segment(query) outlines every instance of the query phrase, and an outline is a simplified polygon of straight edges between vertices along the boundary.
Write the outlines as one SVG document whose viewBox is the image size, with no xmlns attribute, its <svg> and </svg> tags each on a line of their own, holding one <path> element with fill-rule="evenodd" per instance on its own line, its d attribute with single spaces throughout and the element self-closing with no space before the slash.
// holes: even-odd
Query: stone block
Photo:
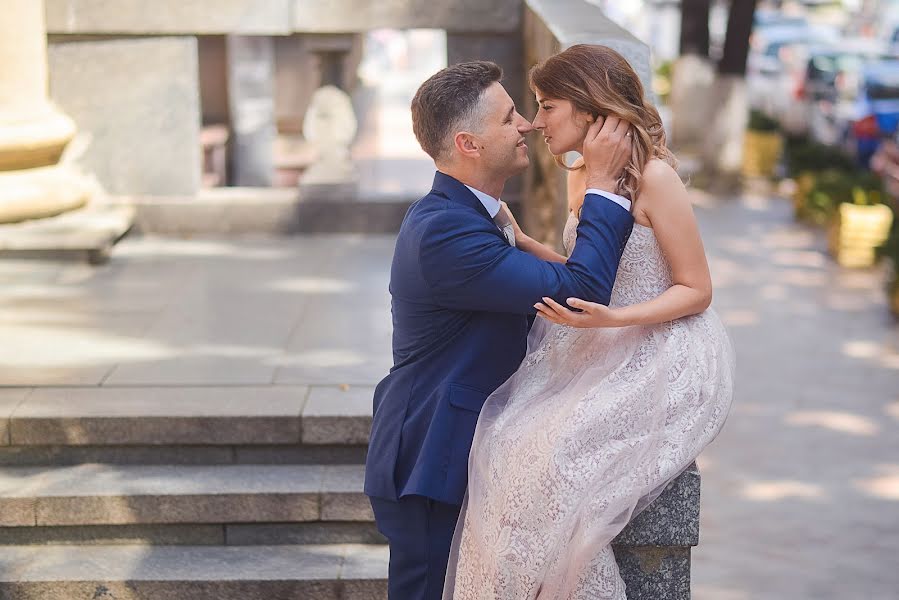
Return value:
<svg viewBox="0 0 899 600">
<path fill-rule="evenodd" d="M 103 495 L 93 496 L 45 497 L 38 499 L 37 514 L 37 524 L 42 526 L 79 525 L 115 525 L 172 523 L 218 523 L 263 521 L 268 522 L 310 521 L 320 517 L 317 494 L 248 493 L 244 494 L 218 494 L 113 496 Z"/>
<path fill-rule="evenodd" d="M 27 388 L 20 388 L 16 389 L 0 389 L 0 446 L 6 446 L 10 444 L 10 418 L 14 411 L 29 394 L 31 390 Z"/>
<path fill-rule="evenodd" d="M 0 467 L 16 467 L 58 465 L 74 465 L 88 463 L 152 465 L 183 465 L 187 464 L 222 465 L 235 462 L 235 449 L 230 446 L 104 446 L 72 446 L 53 445 L 49 446 L 0 446 Z M 313 464 L 317 461 L 311 460 L 306 464 Z M 248 460 L 244 462 L 261 462 Z"/>
<path fill-rule="evenodd" d="M 218 524 L 210 525 L 182 524 L 176 525 L 156 525 L 88 526 L 45 527 L 41 526 L 0 528 L 0 539 L 6 545 L 91 544 L 89 545 L 126 544 L 183 545 L 201 546 L 206 545 L 221 545 L 225 543 L 224 527 Z"/>
<path fill-rule="evenodd" d="M 137 35 L 174 34 L 223 34 L 236 33 L 250 35 L 283 35 L 289 33 L 291 0 L 217 0 L 213 2 L 184 2 L 180 0 L 161 0 L 151 3 L 140 0 L 45 0 L 48 32 L 52 34 L 124 34 Z"/>
<path fill-rule="evenodd" d="M 580 43 L 605 45 L 621 53 L 628 61 L 640 77 L 646 89 L 651 90 L 651 76 L 649 47 L 606 16 L 597 5 L 581 0 L 525 0 L 529 14 L 526 18 L 536 18 L 542 21 L 556 39 L 561 49 Z M 524 44 L 535 42 L 526 38 Z"/>
<path fill-rule="evenodd" d="M 370 522 L 374 518 L 368 497 L 362 492 L 364 480 L 364 467 L 352 465 L 325 467 L 323 478 L 321 500 L 321 519 L 325 521 L 357 521 Z"/>
<path fill-rule="evenodd" d="M 366 387 L 351 387 L 345 390 L 337 387 L 312 387 L 302 415 L 302 444 L 313 444 L 358 445 L 368 443 L 372 417 L 372 399 L 375 388 Z"/>
<path fill-rule="evenodd" d="M 690 547 L 613 547 L 621 576 L 625 583 L 628 600 L 689 600 L 691 596 L 690 591 Z"/>
<path fill-rule="evenodd" d="M 318 519 L 324 468 L 317 466 L 224 465 L 218 466 L 128 466 L 86 464 L 73 467 L 3 469 L 0 473 L 0 502 L 22 499 L 36 501 L 37 525 L 56 525 L 182 523 L 203 523 L 305 521 Z"/>
<path fill-rule="evenodd" d="M 699 471 L 694 463 L 668 486 L 664 492 L 640 514 L 636 516 L 616 538 L 613 544 L 625 546 L 691 546 L 699 544 L 700 478 Z"/>
<path fill-rule="evenodd" d="M 120 195 L 194 195 L 199 188 L 201 168 L 199 87 L 197 40 L 192 37 L 150 37 L 134 39 L 78 39 L 51 43 L 48 49 L 50 96 L 77 124 L 79 132 L 68 150 L 85 170 L 93 174 L 108 192 Z"/>
<path fill-rule="evenodd" d="M 294 464 L 307 465 L 318 464 L 325 465 L 348 464 L 362 464 L 366 461 L 367 445 L 348 446 L 332 445 L 301 445 L 297 446 L 236 447 L 234 461 L 239 464 Z"/>
<path fill-rule="evenodd" d="M 386 544 L 386 539 L 377 530 L 374 522 L 306 522 L 308 523 L 246 524 L 225 524 L 227 544 L 233 545 L 326 544 Z"/>
<path fill-rule="evenodd" d="M 35 525 L 36 502 L 35 498 L 8 497 L 0 497 L 0 527 L 12 527 L 31 526 Z"/>
<path fill-rule="evenodd" d="M 294 0 L 293 27 L 295 31 L 305 33 L 338 33 L 363 32 L 378 28 L 428 28 L 458 31 L 513 32 L 518 30 L 521 20 L 522 0 L 460 0 L 450 3 L 434 3 L 427 0 L 383 0 L 379 2 L 371 2 L 367 0 L 335 0 L 325 3 L 314 0 Z"/>
<path fill-rule="evenodd" d="M 101 445 L 106 444 L 151 445 L 174 444 L 261 444 L 294 443 L 299 440 L 299 417 L 308 389 L 304 387 L 224 387 L 180 388 L 176 387 L 136 388 L 42 388 L 35 391 L 19 408 L 14 417 L 12 440 L 15 445 Z"/>
<path fill-rule="evenodd" d="M 387 594 L 385 574 L 387 570 L 389 561 L 389 552 L 386 546 L 354 546 L 348 551 L 345 557 L 340 576 L 343 584 L 343 592 L 341 597 L 345 600 L 387 600 Z"/>
<path fill-rule="evenodd" d="M 221 547 L 120 545 L 116 546 L 52 546 L 3 547 L 0 551 L 0 597 L 13 599 L 70 600 L 74 598 L 118 598 L 124 600 L 143 598 L 190 598 L 194 600 L 259 600 L 273 598 L 301 598 L 335 600 L 340 598 L 339 576 L 344 557 L 356 547 L 339 545 L 311 546 L 271 546 Z M 386 578 L 386 569 L 379 578 Z"/>
</svg>

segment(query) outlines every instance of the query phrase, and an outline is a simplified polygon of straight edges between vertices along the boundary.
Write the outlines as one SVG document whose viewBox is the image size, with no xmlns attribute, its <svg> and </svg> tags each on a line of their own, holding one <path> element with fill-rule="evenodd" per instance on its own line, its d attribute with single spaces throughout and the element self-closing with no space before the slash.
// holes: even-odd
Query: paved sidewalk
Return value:
<svg viewBox="0 0 899 600">
<path fill-rule="evenodd" d="M 729 326 L 738 355 L 737 401 L 723 433 L 701 458 L 703 485 L 701 544 L 694 552 L 693 587 L 695 600 L 820 599 L 895 599 L 899 576 L 894 564 L 899 546 L 899 329 L 886 312 L 879 271 L 853 272 L 838 269 L 824 256 L 822 233 L 792 224 L 786 202 L 749 197 L 698 208 L 716 285 L 715 306 Z M 257 386 L 376 383 L 390 366 L 390 320 L 387 281 L 393 244 L 390 236 L 322 236 L 273 239 L 207 240 L 125 239 L 105 267 L 0 260 L 0 382 L 7 386 Z M 0 417 L 10 414 L 20 396 L 16 390 L 0 390 Z"/>
<path fill-rule="evenodd" d="M 702 215 L 704 238 L 710 255 L 716 290 L 714 304 L 728 325 L 736 347 L 738 369 L 735 407 L 722 433 L 699 459 L 703 480 L 700 544 L 694 554 L 694 599 L 699 600 L 848 599 L 885 600 L 898 598 L 899 578 L 894 559 L 899 555 L 899 328 L 887 313 L 880 269 L 860 272 L 840 269 L 826 257 L 824 233 L 793 224 L 787 201 L 748 197 Z"/>
</svg>

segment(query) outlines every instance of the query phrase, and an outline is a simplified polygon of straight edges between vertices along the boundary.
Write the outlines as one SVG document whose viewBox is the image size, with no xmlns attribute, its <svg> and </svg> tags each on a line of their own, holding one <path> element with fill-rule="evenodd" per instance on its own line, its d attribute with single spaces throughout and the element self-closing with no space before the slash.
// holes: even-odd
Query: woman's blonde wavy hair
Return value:
<svg viewBox="0 0 899 600">
<path fill-rule="evenodd" d="M 548 98 L 571 101 L 575 109 L 590 113 L 593 117 L 614 115 L 630 123 L 633 137 L 631 158 L 618 182 L 617 193 L 633 200 L 639 190 L 645 165 L 652 158 L 659 158 L 676 169 L 678 160 L 666 145 L 666 137 L 658 110 L 646 99 L 640 78 L 624 57 L 613 49 L 599 45 L 577 44 L 535 66 L 529 71 L 529 84 L 532 91 L 539 91 Z M 576 170 L 566 166 L 563 156 L 555 156 L 556 164 L 567 170 Z"/>
</svg>

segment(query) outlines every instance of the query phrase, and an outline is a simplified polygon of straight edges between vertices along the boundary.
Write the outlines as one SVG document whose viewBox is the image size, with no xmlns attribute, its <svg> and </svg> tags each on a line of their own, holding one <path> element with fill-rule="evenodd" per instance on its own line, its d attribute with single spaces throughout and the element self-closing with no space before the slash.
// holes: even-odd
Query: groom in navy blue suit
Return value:
<svg viewBox="0 0 899 600">
<path fill-rule="evenodd" d="M 515 247 L 493 220 L 502 211 L 499 200 L 505 180 L 529 166 L 524 135 L 532 130 L 500 83 L 502 72 L 494 63 L 479 61 L 450 66 L 428 79 L 419 89 L 411 105 L 415 135 L 438 168 L 431 191 L 410 207 L 398 235 L 391 273 L 394 366 L 376 388 L 372 429 L 366 466 L 365 492 L 370 498 L 378 527 L 390 544 L 389 600 L 437 600 L 441 598 L 452 535 L 466 490 L 468 457 L 477 420 L 485 399 L 517 369 L 526 352 L 526 340 L 535 304 L 547 295 L 562 303 L 573 296 L 608 305 L 622 250 L 633 225 L 628 200 L 602 190 L 612 189 L 631 151 L 625 132 L 597 122 L 584 141 L 588 188 L 581 212 L 577 245 L 567 264 L 545 262 Z"/>
</svg>

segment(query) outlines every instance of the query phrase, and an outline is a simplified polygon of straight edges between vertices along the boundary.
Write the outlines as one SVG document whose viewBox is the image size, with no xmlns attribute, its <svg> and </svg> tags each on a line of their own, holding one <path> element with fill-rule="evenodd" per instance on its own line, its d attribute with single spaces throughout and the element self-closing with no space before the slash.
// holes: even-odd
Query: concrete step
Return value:
<svg viewBox="0 0 899 600">
<path fill-rule="evenodd" d="M 300 465 L 128 466 L 87 464 L 70 467 L 0 469 L 0 538 L 28 544 L 91 539 L 124 542 L 131 540 L 150 542 L 220 544 L 269 544 L 326 541 L 376 542 L 381 539 L 372 526 L 373 517 L 368 499 L 363 492 L 364 469 L 362 465 Z M 699 472 L 693 467 L 680 476 L 614 540 L 616 545 L 631 547 L 688 547 L 698 543 Z"/>
<path fill-rule="evenodd" d="M 386 546 L 358 545 L 296 545 L 228 547 L 190 546 L 82 546 L 57 545 L 53 546 L 0 546 L 0 596 L 6 600 L 73 600 L 77 599 L 118 600 L 170 600 L 174 598 L 197 600 L 260 600 L 264 599 L 345 600 L 375 600 L 385 598 L 388 552 Z"/>
<path fill-rule="evenodd" d="M 44 527 L 77 526 L 272 523 L 371 522 L 373 518 L 367 497 L 362 493 L 363 469 L 362 465 L 235 465 L 213 466 L 129 466 L 87 464 L 70 467 L 1 469 L 0 474 L 0 527 Z"/>
<path fill-rule="evenodd" d="M 323 198 L 306 197 L 296 188 L 215 188 L 203 190 L 196 196 L 183 198 L 169 197 L 132 198 L 136 209 L 135 228 L 142 233 L 166 235 L 247 234 L 356 233 L 389 234 L 398 231 L 409 205 L 428 190 L 423 190 L 418 195 L 367 199 L 354 198 L 346 196 Z"/>
<path fill-rule="evenodd" d="M 38 388 L 5 395 L 0 404 L 0 462 L 16 464 L 14 460 L 3 461 L 3 456 L 35 459 L 43 454 L 47 460 L 81 454 L 96 461 L 99 448 L 110 446 L 129 448 L 135 457 L 139 448 L 161 448 L 200 446 L 209 453 L 217 447 L 225 456 L 211 462 L 236 462 L 237 449 L 276 447 L 283 449 L 339 447 L 355 447 L 354 456 L 364 455 L 370 429 L 373 389 L 369 387 L 289 386 L 231 387 L 114 387 Z M 72 447 L 76 452 L 61 452 L 65 447 Z"/>
<path fill-rule="evenodd" d="M 95 264 L 107 262 L 113 245 L 131 229 L 136 210 L 128 204 L 113 204 L 94 202 L 82 208 L 51 217 L 18 223 L 0 225 L 0 258 L 27 258 L 86 261 Z"/>
</svg>

